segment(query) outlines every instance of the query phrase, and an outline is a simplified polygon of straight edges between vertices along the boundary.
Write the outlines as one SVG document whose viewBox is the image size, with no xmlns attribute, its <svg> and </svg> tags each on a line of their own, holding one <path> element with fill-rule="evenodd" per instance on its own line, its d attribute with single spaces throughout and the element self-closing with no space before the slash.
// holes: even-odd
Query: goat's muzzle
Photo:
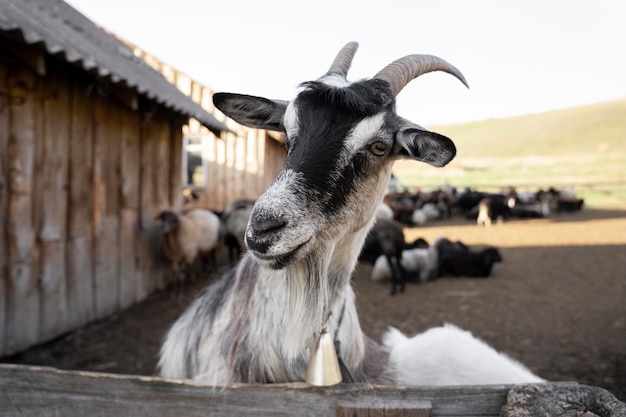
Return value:
<svg viewBox="0 0 626 417">
<path fill-rule="evenodd" d="M 280 218 L 270 217 L 252 216 L 249 223 L 246 233 L 246 242 L 249 249 L 257 253 L 265 254 L 269 248 L 279 237 L 280 232 L 287 224 L 286 220 Z"/>
</svg>

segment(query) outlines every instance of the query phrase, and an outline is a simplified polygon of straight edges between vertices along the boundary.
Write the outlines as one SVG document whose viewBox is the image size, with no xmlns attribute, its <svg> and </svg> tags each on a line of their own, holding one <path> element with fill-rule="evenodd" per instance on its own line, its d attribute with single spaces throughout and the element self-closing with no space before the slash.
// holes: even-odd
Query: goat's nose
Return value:
<svg viewBox="0 0 626 417">
<path fill-rule="evenodd" d="M 288 223 L 286 219 L 277 217 L 252 216 L 246 234 L 246 242 L 249 249 L 262 253 L 266 252 L 269 247 L 278 237 L 277 233 Z"/>
</svg>

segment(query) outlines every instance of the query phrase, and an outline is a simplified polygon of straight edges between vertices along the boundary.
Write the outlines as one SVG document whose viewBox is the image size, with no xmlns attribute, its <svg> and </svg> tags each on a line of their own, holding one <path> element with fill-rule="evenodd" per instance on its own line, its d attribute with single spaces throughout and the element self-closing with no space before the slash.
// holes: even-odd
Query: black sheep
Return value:
<svg viewBox="0 0 626 417">
<path fill-rule="evenodd" d="M 494 263 L 501 262 L 502 258 L 497 248 L 489 247 L 477 252 L 475 251 L 451 251 L 445 252 L 441 255 L 439 268 L 440 276 L 447 275 L 473 277 L 489 277 Z"/>
</svg>

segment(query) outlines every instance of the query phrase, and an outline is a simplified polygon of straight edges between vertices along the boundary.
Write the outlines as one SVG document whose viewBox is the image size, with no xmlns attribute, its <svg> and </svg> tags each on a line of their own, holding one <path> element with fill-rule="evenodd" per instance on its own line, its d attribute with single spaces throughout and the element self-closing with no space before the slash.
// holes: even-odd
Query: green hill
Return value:
<svg viewBox="0 0 626 417">
<path fill-rule="evenodd" d="M 626 99 L 537 114 L 444 126 L 430 126 L 432 130 L 452 138 L 457 146 L 457 156 L 447 167 L 440 169 L 413 163 L 398 162 L 393 171 L 403 183 L 411 187 L 432 188 L 446 183 L 459 187 L 467 186 L 485 189 L 492 189 L 511 185 L 530 190 L 548 186 L 574 186 L 580 196 L 593 206 L 626 206 Z"/>
</svg>

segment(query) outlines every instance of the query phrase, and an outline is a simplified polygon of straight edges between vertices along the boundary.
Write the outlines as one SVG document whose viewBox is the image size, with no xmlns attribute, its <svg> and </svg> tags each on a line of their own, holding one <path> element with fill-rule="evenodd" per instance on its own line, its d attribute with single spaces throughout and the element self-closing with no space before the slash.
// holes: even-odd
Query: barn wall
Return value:
<svg viewBox="0 0 626 417">
<path fill-rule="evenodd" d="M 207 159 L 208 171 L 205 186 L 195 191 L 202 196 L 197 205 L 220 211 L 228 203 L 237 199 L 255 199 L 266 190 L 277 175 L 284 163 L 286 153 L 279 135 L 271 135 L 263 130 L 253 129 L 240 125 L 228 118 L 215 108 L 212 102 L 213 91 L 142 50 L 130 44 L 136 55 L 140 56 L 150 65 L 162 73 L 168 80 L 232 130 L 233 133 L 223 133 L 218 137 L 194 120 L 191 120 L 184 130 L 184 135 L 191 137 L 205 137 L 208 142 L 208 151 Z"/>
<path fill-rule="evenodd" d="M 0 43 L 0 271 L 0 356 L 10 354 L 55 337 L 93 320 L 107 316 L 145 298 L 150 293 L 166 284 L 167 272 L 160 256 L 160 239 L 153 219 L 163 208 L 180 206 L 183 119 L 139 99 L 139 111 L 132 110 L 104 84 L 98 83 L 90 75 L 54 60 L 46 61 L 46 75 L 39 75 L 3 49 Z"/>
</svg>

